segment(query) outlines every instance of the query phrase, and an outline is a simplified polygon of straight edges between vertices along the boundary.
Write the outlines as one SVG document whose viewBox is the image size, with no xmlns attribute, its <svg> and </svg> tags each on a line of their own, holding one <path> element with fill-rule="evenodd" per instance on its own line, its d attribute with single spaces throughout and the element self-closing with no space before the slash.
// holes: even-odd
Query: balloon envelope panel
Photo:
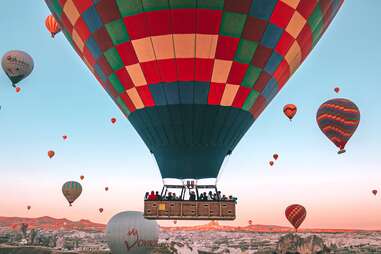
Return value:
<svg viewBox="0 0 381 254">
<path fill-rule="evenodd" d="M 303 61 L 326 29 L 342 4 L 342 0 L 317 0 L 284 1 L 276 0 L 187 0 L 133 0 L 129 1 L 115 0 L 84 1 L 79 0 L 45 0 L 68 40 L 120 109 L 127 116 L 157 160 L 163 178 L 216 178 L 224 157 L 231 152 L 253 122 L 257 118 Z"/>
<path fill-rule="evenodd" d="M 115 215 L 111 218 L 107 225 L 106 234 L 108 244 L 113 254 L 120 254 L 125 253 L 138 254 L 149 253 L 149 250 L 153 248 L 157 244 L 159 233 L 159 227 L 156 221 L 148 220 L 144 219 L 142 212 L 129 211 L 127 212 L 122 212 Z"/>
</svg>

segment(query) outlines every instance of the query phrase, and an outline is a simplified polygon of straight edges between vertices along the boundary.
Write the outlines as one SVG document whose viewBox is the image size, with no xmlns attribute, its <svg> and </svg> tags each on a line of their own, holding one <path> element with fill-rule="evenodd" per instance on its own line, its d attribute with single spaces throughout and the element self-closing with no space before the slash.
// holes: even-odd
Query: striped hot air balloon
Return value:
<svg viewBox="0 0 381 254">
<path fill-rule="evenodd" d="M 339 98 L 329 100 L 324 103 L 319 107 L 316 117 L 317 122 L 321 130 L 340 150 L 337 152 L 340 154 L 345 152 L 345 146 L 356 130 L 360 122 L 360 112 L 357 106 L 351 101 L 347 99 Z"/>
<path fill-rule="evenodd" d="M 62 190 L 63 194 L 69 203 L 70 206 L 72 206 L 72 203 L 81 195 L 82 191 L 82 187 L 80 183 L 73 181 L 68 181 L 62 186 Z"/>
<path fill-rule="evenodd" d="M 295 1 L 275 0 L 135 0 L 99 0 L 95 1 L 73 0 L 68 1 L 44 0 L 59 23 L 64 34 L 82 59 L 137 131 L 157 161 L 162 177 L 184 179 L 216 178 L 226 156 L 230 154 L 250 127 L 302 63 L 324 33 L 342 4 L 343 0 L 299 0 Z"/>
<path fill-rule="evenodd" d="M 51 34 L 51 38 L 52 37 L 54 38 L 55 35 L 61 31 L 60 27 L 58 23 L 54 17 L 55 16 L 50 15 L 46 17 L 45 21 L 45 25 L 47 29 Z"/>
<path fill-rule="evenodd" d="M 292 224 L 296 231 L 303 222 L 306 217 L 306 215 L 307 213 L 305 208 L 301 205 L 297 204 L 293 204 L 293 205 L 288 206 L 285 211 L 285 215 L 288 221 Z"/>
</svg>

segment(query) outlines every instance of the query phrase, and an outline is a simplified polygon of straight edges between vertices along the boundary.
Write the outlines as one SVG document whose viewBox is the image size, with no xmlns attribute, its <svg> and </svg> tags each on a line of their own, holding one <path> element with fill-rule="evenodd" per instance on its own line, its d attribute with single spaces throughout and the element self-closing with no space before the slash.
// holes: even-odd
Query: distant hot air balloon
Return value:
<svg viewBox="0 0 381 254">
<path fill-rule="evenodd" d="M 80 177 L 80 180 L 83 180 L 84 178 L 84 176 L 82 174 Z"/>
<path fill-rule="evenodd" d="M 114 124 L 115 124 L 117 120 L 115 119 L 117 118 L 111 118 L 111 123 Z"/>
<path fill-rule="evenodd" d="M 377 195 L 378 191 L 374 189 L 373 191 L 372 189 L 372 193 L 375 195 Z"/>
<path fill-rule="evenodd" d="M 53 150 L 49 150 L 48 152 L 48 156 L 49 158 L 53 158 L 55 156 L 55 152 Z"/>
<path fill-rule="evenodd" d="M 250 127 L 306 58 L 326 30 L 344 0 L 309 0 L 287 1 L 276 0 L 222 1 L 211 0 L 193 1 L 122 1 L 118 0 L 98 1 L 87 1 L 83 5 L 81 0 L 60 1 L 54 0 L 45 0 L 50 10 L 59 23 L 67 39 L 140 135 L 155 158 L 163 178 L 192 179 L 217 178 L 225 157 L 230 154 Z"/>
<path fill-rule="evenodd" d="M 252 225 L 252 220 L 249 220 L 248 223 L 250 225 Z"/>
<path fill-rule="evenodd" d="M 352 136 L 357 128 L 360 122 L 360 112 L 358 108 L 354 103 L 347 99 L 337 98 L 339 99 L 332 99 L 327 101 L 320 106 L 317 112 L 316 119 L 320 129 L 336 146 L 340 149 L 338 153 L 344 153 L 346 144 Z"/>
<path fill-rule="evenodd" d="M 4 71 L 8 77 L 11 81 L 13 87 L 16 87 L 16 84 L 29 75 L 32 71 L 34 67 L 34 63 L 32 58 L 30 55 L 23 51 L 18 50 L 14 50 L 8 52 L 3 56 L 1 65 Z"/>
<path fill-rule="evenodd" d="M 29 204 L 27 207 L 27 210 L 30 210 L 31 208 L 31 206 Z"/>
<path fill-rule="evenodd" d="M 105 191 L 108 191 L 109 189 L 109 187 L 105 187 Z"/>
<path fill-rule="evenodd" d="M 273 154 L 274 161 L 275 160 L 277 160 L 279 156 L 278 154 Z"/>
<path fill-rule="evenodd" d="M 115 215 L 111 218 L 107 225 L 106 234 L 107 241 L 111 251 L 114 254 L 126 254 L 124 253 L 139 254 L 150 253 L 150 250 L 157 246 L 159 231 L 159 226 L 155 220 L 145 220 L 142 212 L 127 211 L 129 212 L 122 212 Z"/>
<path fill-rule="evenodd" d="M 275 165 L 274 164 L 274 161 L 270 161 L 269 164 L 271 166 Z"/>
<path fill-rule="evenodd" d="M 297 107 L 293 104 L 288 104 L 284 106 L 283 111 L 284 113 L 290 120 L 291 121 L 293 117 L 294 117 L 297 112 Z"/>
<path fill-rule="evenodd" d="M 22 90 L 21 89 L 20 87 L 16 87 L 15 89 L 16 93 L 18 93 Z"/>
<path fill-rule="evenodd" d="M 105 210 L 103 208 L 99 208 L 99 212 L 101 213 Z"/>
<path fill-rule="evenodd" d="M 339 87 L 335 87 L 334 91 L 337 93 L 341 92 L 340 91 L 340 88 Z"/>
<path fill-rule="evenodd" d="M 62 137 L 64 141 L 66 141 L 68 137 L 67 135 L 63 135 Z"/>
<path fill-rule="evenodd" d="M 292 224 L 296 231 L 303 222 L 305 218 L 307 213 L 305 208 L 301 205 L 297 204 L 293 204 L 293 205 L 288 206 L 285 211 L 285 215 L 289 222 Z"/>
<path fill-rule="evenodd" d="M 82 192 L 82 187 L 80 183 L 73 181 L 68 181 L 62 186 L 62 190 L 63 194 L 69 203 L 70 206 L 72 206 L 72 203 L 79 197 Z"/>
<path fill-rule="evenodd" d="M 53 15 L 50 15 L 46 17 L 45 21 L 45 25 L 47 29 L 51 34 L 51 37 L 55 38 L 54 37 L 55 35 L 61 31 L 60 27 Z"/>
</svg>

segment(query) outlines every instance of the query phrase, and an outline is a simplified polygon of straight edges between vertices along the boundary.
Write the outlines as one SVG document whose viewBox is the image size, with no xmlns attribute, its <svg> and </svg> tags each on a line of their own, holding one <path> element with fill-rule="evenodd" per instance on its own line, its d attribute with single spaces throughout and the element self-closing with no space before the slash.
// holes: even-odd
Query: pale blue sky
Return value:
<svg viewBox="0 0 381 254">
<path fill-rule="evenodd" d="M 379 147 L 381 140 L 379 133 L 381 102 L 378 97 L 381 91 L 380 61 L 381 57 L 380 0 L 361 1 L 347 0 L 320 42 L 301 67 L 255 123 L 234 151 L 220 178 L 219 185 L 225 193 L 233 193 L 239 197 L 238 219 L 235 223 L 244 223 L 250 218 L 256 223 L 287 224 L 283 217 L 283 210 L 290 202 L 304 203 L 310 213 L 304 226 L 381 228 L 381 198 L 369 195 L 372 188 L 381 187 Z M 9 50 L 16 49 L 27 51 L 35 60 L 35 69 L 29 77 L 20 83 L 22 90 L 19 95 L 12 89 L 5 74 L 0 73 L 0 127 L 0 192 L 0 216 L 36 216 L 47 215 L 77 219 L 84 217 L 105 223 L 117 211 L 143 209 L 142 197 L 147 189 L 161 188 L 160 174 L 149 152 L 137 134 L 71 47 L 61 33 L 53 40 L 45 29 L 44 21 L 49 12 L 44 1 L 15 0 L 0 2 L 0 56 Z M 341 89 L 340 96 L 353 100 L 359 107 L 362 114 L 360 127 L 347 146 L 347 153 L 340 156 L 336 155 L 337 148 L 327 140 L 316 125 L 315 116 L 318 106 L 326 100 L 338 96 L 332 91 L 338 85 Z M 78 179 L 81 174 L 85 175 L 84 192 L 73 209 L 68 209 L 61 193 L 61 185 L 67 180 Z M 295 103 L 298 107 L 298 113 L 291 124 L 281 113 L 285 103 Z M 273 168 L 268 167 L 268 162 L 275 151 L 281 156 Z M 56 151 L 56 157 L 51 160 L 47 159 L 47 151 L 51 149 Z M 100 206 L 105 208 L 104 216 L 99 216 L 97 210 Z M 34 206 L 28 215 L 24 209 L 27 204 Z M 115 126 L 110 123 L 111 116 L 119 120 Z M 110 186 L 110 193 L 104 193 L 102 189 L 106 185 Z M 62 141 L 63 133 L 70 137 L 66 143 Z"/>
</svg>

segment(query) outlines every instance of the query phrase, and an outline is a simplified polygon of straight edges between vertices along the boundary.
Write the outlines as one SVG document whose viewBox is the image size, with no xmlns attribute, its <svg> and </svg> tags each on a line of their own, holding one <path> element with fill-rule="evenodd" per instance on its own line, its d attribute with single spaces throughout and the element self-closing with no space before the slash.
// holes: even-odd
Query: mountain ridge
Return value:
<svg viewBox="0 0 381 254">
<path fill-rule="evenodd" d="M 48 216 L 37 217 L 33 218 L 0 216 L 0 227 L 5 227 L 14 229 L 18 229 L 22 223 L 28 224 L 28 228 L 31 229 L 36 228 L 46 230 L 74 230 L 94 232 L 104 232 L 106 228 L 105 224 L 93 222 L 87 219 L 81 219 L 77 221 L 73 221 L 65 218 L 55 218 Z M 178 231 L 211 231 L 244 232 L 280 233 L 292 232 L 295 230 L 291 227 L 272 225 L 265 225 L 259 224 L 239 226 L 220 225 L 217 221 L 211 221 L 206 224 L 191 226 L 161 226 L 161 231 L 165 232 Z M 347 233 L 356 232 L 370 232 L 381 231 L 379 230 L 347 229 L 331 229 L 309 228 L 298 229 L 298 232 L 305 233 L 340 233 L 349 232 Z"/>
</svg>

